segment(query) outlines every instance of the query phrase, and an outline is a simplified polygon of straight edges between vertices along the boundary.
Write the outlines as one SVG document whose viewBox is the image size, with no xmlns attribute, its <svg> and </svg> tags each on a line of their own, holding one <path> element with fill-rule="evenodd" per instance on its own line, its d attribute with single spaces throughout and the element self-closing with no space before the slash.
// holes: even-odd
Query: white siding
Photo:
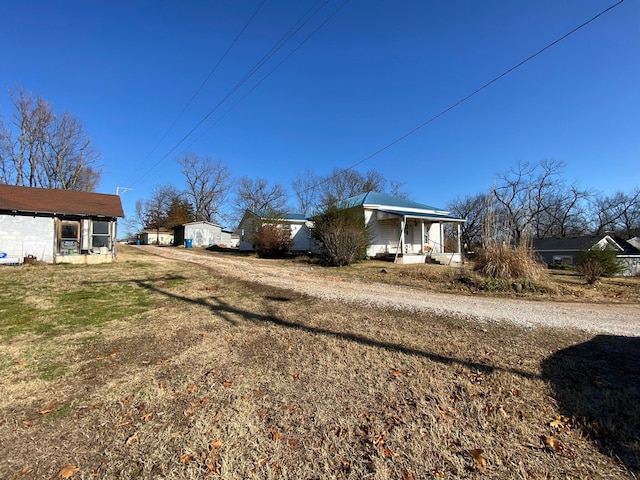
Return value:
<svg viewBox="0 0 640 480">
<path fill-rule="evenodd" d="M 222 238 L 221 226 L 204 223 L 194 223 L 192 224 L 186 224 L 185 227 L 184 238 L 193 240 L 192 245 L 201 247 L 203 246 L 220 245 Z"/>
<path fill-rule="evenodd" d="M 6 253 L 8 257 L 16 257 L 22 262 L 24 257 L 32 255 L 45 262 L 53 263 L 54 259 L 55 230 L 54 223 L 54 219 L 49 217 L 39 217 L 12 215 L 0 215 L 0 252 Z"/>
<path fill-rule="evenodd" d="M 303 252 L 307 252 L 311 250 L 312 244 L 309 229 L 306 224 L 291 224 L 290 227 L 291 228 L 292 244 L 290 248 L 291 251 Z"/>
</svg>

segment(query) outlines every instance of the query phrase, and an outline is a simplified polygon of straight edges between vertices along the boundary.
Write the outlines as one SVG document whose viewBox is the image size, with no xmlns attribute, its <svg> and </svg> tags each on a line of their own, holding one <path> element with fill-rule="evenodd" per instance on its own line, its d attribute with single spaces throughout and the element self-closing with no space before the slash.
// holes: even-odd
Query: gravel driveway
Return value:
<svg viewBox="0 0 640 480">
<path fill-rule="evenodd" d="M 640 336 L 640 305 L 546 302 L 502 298 L 498 299 L 429 292 L 410 287 L 355 281 L 315 273 L 313 268 L 305 266 L 282 266 L 251 257 L 242 258 L 221 254 L 207 256 L 183 249 L 148 246 L 138 246 L 144 251 L 167 258 L 195 263 L 218 271 L 223 275 L 298 292 L 322 299 L 346 302 L 374 307 L 390 308 L 412 312 L 423 312 L 472 318 L 484 321 L 506 321 L 522 326 L 533 327 L 540 325 L 555 327 L 571 327 L 591 332 L 630 336 Z"/>
</svg>

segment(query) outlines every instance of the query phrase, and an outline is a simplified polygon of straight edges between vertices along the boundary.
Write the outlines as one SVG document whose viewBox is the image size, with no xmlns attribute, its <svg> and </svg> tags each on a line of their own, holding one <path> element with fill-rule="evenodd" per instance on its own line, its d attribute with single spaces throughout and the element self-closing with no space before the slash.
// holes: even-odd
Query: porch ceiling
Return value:
<svg viewBox="0 0 640 480">
<path fill-rule="evenodd" d="M 397 211 L 395 210 L 379 209 L 379 211 L 389 214 L 412 219 L 432 220 L 441 222 L 462 223 L 466 222 L 466 220 L 449 216 L 449 215 L 431 213 L 407 212 Z"/>
</svg>

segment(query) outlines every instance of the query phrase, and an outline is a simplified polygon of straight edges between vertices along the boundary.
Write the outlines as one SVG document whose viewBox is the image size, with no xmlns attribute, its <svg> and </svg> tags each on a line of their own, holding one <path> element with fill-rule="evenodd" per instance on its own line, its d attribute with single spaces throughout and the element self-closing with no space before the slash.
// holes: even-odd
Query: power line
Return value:
<svg viewBox="0 0 640 480">
<path fill-rule="evenodd" d="M 227 48 L 223 54 L 191 97 L 183 108 L 149 153 L 146 158 L 147 159 L 151 156 L 171 131 L 185 112 L 193 102 L 224 60 L 257 15 L 266 2 L 266 0 L 263 0 L 247 21 Z"/>
<path fill-rule="evenodd" d="M 188 138 L 239 89 L 270 59 L 296 34 L 314 17 L 328 4 L 330 0 L 318 0 L 315 4 L 302 15 L 298 20 L 271 48 L 227 94 L 186 134 L 164 155 L 133 183 L 135 184 L 140 181 L 154 169 L 172 153 Z M 322 2 L 322 4 L 316 9 L 314 8 Z M 315 11 L 309 15 L 314 9 Z"/>
<path fill-rule="evenodd" d="M 618 2 L 603 10 L 591 18 L 560 37 L 505 71 L 445 109 L 430 118 L 378 150 L 348 167 L 341 170 L 350 170 L 362 164 L 371 159 L 407 138 L 468 100 L 487 88 L 491 85 L 514 71 L 559 43 L 613 9 L 622 4 L 625 0 L 619 0 Z M 324 182 L 321 182 L 312 188 L 320 185 Z"/>
<path fill-rule="evenodd" d="M 350 0 L 345 0 L 342 4 L 305 38 L 292 50 L 272 69 L 265 75 L 246 93 L 231 107 L 226 112 L 220 116 L 216 122 L 209 127 L 186 148 L 188 148 L 194 144 L 207 133 L 242 102 L 246 98 L 252 93 L 269 77 L 287 60 L 300 48 L 315 34 L 338 13 L 348 4 Z"/>
</svg>

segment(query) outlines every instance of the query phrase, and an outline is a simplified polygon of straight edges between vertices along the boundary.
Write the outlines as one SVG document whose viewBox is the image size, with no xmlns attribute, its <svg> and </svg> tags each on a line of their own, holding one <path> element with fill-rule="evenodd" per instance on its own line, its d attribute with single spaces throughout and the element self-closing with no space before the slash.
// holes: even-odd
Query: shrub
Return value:
<svg viewBox="0 0 640 480">
<path fill-rule="evenodd" d="M 578 257 L 576 265 L 576 271 L 585 278 L 586 282 L 590 285 L 594 284 L 601 276 L 614 276 L 623 272 L 623 267 L 616 255 L 616 251 L 604 248 L 597 248 L 595 247 L 587 251 L 582 251 L 578 252 Z"/>
<path fill-rule="evenodd" d="M 364 259 L 370 242 L 370 233 L 363 216 L 357 209 L 339 209 L 336 205 L 328 206 L 325 211 L 314 218 L 314 227 L 311 232 L 312 237 L 318 244 L 319 255 L 324 264 L 331 266 L 343 266 Z"/>
<path fill-rule="evenodd" d="M 271 258 L 284 256 L 288 252 L 292 242 L 291 233 L 289 229 L 280 225 L 268 224 L 263 224 L 254 235 L 254 241 L 258 254 L 262 257 L 267 257 Z"/>
<path fill-rule="evenodd" d="M 530 250 L 523 244 L 517 247 L 507 244 L 493 242 L 478 251 L 477 257 L 475 263 L 475 269 L 484 275 L 491 278 L 498 279 L 529 279 L 536 280 L 540 278 L 545 270 L 545 266 L 535 260 Z"/>
</svg>

